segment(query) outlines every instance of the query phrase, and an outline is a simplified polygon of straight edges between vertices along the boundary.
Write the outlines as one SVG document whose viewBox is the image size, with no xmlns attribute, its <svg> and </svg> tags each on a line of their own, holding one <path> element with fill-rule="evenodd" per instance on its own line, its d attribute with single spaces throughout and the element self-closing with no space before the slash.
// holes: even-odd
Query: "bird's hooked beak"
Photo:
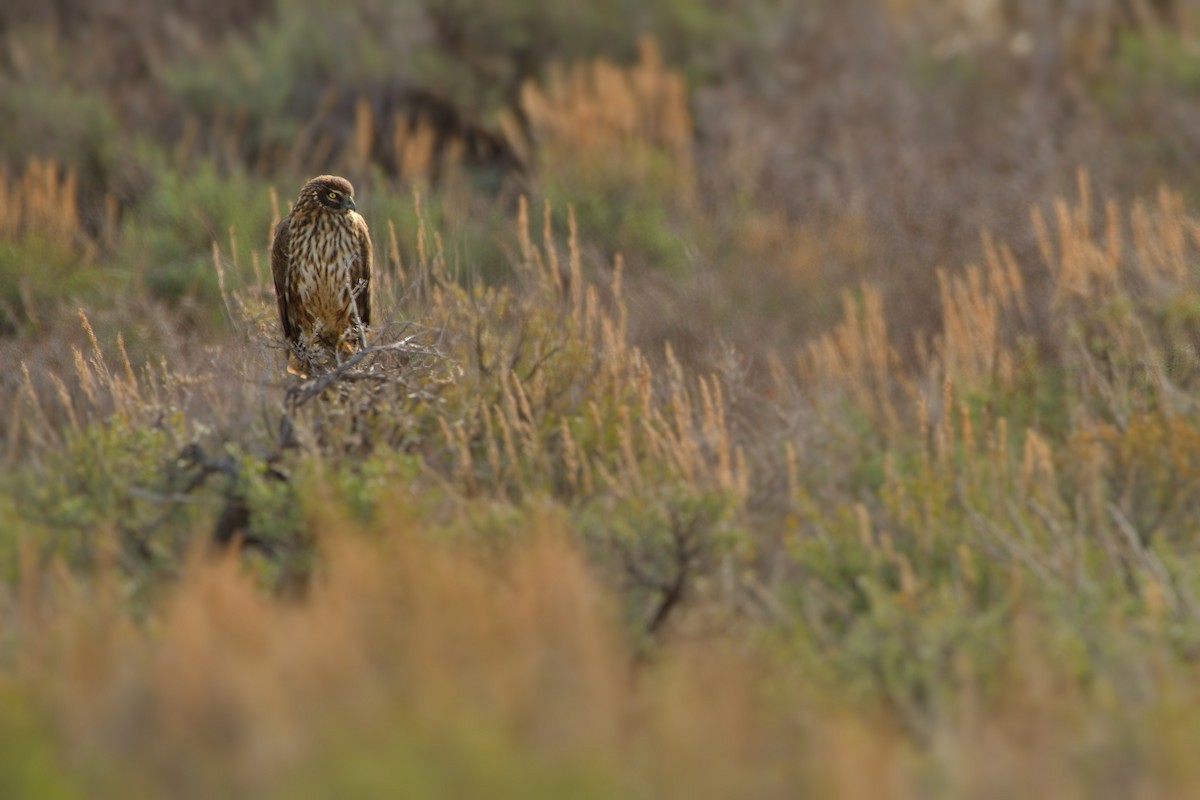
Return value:
<svg viewBox="0 0 1200 800">
<path fill-rule="evenodd" d="M 349 194 L 343 196 L 343 206 L 351 210 L 356 210 L 357 208 L 354 200 Z"/>
</svg>

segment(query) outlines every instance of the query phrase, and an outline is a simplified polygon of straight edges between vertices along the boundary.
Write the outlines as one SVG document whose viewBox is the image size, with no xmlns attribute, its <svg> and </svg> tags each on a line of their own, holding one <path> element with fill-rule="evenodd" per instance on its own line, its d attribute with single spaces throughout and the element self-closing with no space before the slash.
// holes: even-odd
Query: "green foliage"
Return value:
<svg viewBox="0 0 1200 800">
<path fill-rule="evenodd" d="M 1164 80 L 1185 89 L 1193 91 L 1200 89 L 1200 61 L 1186 41 L 1165 31 L 1151 29 L 1143 31 L 1125 31 L 1119 39 L 1117 66 L 1124 71 L 1126 79 L 1130 78 L 1145 86 L 1159 85 Z"/>
<path fill-rule="evenodd" d="M 116 534 L 121 547 L 133 558 L 169 571 L 175 568 L 188 536 L 188 509 L 155 502 L 154 494 L 163 488 L 163 465 L 170 464 L 182 441 L 184 422 L 179 414 L 162 418 L 159 426 L 151 426 L 116 415 L 109 420 L 66 433 L 64 449 L 37 467 L 27 467 L 9 476 L 9 488 L 17 499 L 18 520 L 26 522 L 31 530 L 39 532 L 37 546 L 44 559 L 54 555 L 81 569 L 94 567 L 107 533 Z M 160 534 L 165 527 L 174 531 L 168 538 Z"/>
<path fill-rule="evenodd" d="M 244 499 L 249 511 L 249 523 L 247 534 L 265 542 L 268 546 L 293 541 L 303 530 L 303 508 L 298 496 L 299 488 L 292 482 L 280 479 L 262 458 L 244 453 L 235 445 L 230 445 L 229 449 L 237 475 L 232 486 L 227 486 L 223 493 Z"/>
<path fill-rule="evenodd" d="M 350 514 L 363 523 L 374 521 L 381 505 L 387 501 L 395 487 L 413 483 L 417 480 L 420 472 L 420 462 L 415 458 L 404 453 L 384 452 L 370 457 L 357 464 L 345 464 L 330 477 L 334 495 Z"/>
<path fill-rule="evenodd" d="M 681 189 L 670 174 L 667 163 L 657 153 L 648 153 L 649 160 L 653 167 L 645 174 L 631 174 L 628 161 L 596 159 L 586 166 L 564 162 L 543 165 L 544 189 L 552 207 L 560 209 L 573 207 L 582 230 L 598 232 L 589 237 L 608 260 L 618 253 L 634 264 L 658 271 L 678 274 L 690 267 L 697 239 L 705 236 L 700 226 L 690 227 L 692 220 L 680 219 L 678 193 Z M 566 221 L 560 212 L 558 223 L 564 229 Z"/>
<path fill-rule="evenodd" d="M 643 646 L 650 643 L 669 614 L 677 611 L 676 605 L 700 599 L 692 595 L 716 591 L 723 570 L 728 578 L 742 574 L 752 554 L 752 540 L 737 522 L 735 498 L 716 492 L 697 492 L 683 485 L 675 486 L 663 483 L 640 495 L 600 499 L 581 509 L 578 523 L 581 535 L 594 551 L 607 573 L 626 588 L 626 611 L 632 629 L 644 636 Z"/>
<path fill-rule="evenodd" d="M 996 416 L 1003 416 L 1010 420 L 1014 431 L 1025 427 L 1062 434 L 1068 429 L 1069 416 L 1074 401 L 1069 384 L 1069 373 L 1059 365 L 1047 362 L 1038 353 L 1034 343 L 1027 339 L 1017 344 L 1016 375 L 1011 387 L 997 387 L 989 394 L 978 397 L 978 403 L 987 407 Z"/>
<path fill-rule="evenodd" d="M 96 298 L 101 287 L 114 288 L 121 279 L 114 271 L 87 263 L 90 259 L 73 243 L 32 231 L 9 241 L 0 240 L 0 335 L 12 334 L 68 300 L 88 302 Z"/>
<path fill-rule="evenodd" d="M 120 127 L 111 107 L 100 93 L 74 89 L 65 84 L 50 86 L 0 79 L 0 114 L 7 122 L 0 131 L 0 153 L 9 167 L 16 168 L 32 158 L 50 159 L 73 166 L 78 171 L 85 190 L 93 194 L 106 188 L 115 178 L 120 168 Z"/>
<path fill-rule="evenodd" d="M 61 754 L 44 719 L 33 706 L 30 697 L 6 682 L 0 684 L 0 704 L 5 710 L 0 716 L 0 796 L 17 799 L 30 798 L 49 800 L 69 800 L 86 797 L 88 793 L 83 785 L 71 779 L 61 763 Z"/>
<path fill-rule="evenodd" d="M 521 82 L 540 78 L 551 64 L 603 55 L 625 61 L 632 59 L 639 35 L 653 35 L 662 42 L 671 60 L 696 77 L 711 74 L 716 65 L 718 41 L 729 49 L 746 39 L 759 3 L 744 4 L 737 9 L 713 0 L 612 0 L 602 3 L 573 0 L 548 5 L 528 0 L 458 0 L 427 4 L 424 13 L 435 34 L 414 57 L 414 74 L 418 81 L 476 115 L 486 114 L 515 103 Z"/>
<path fill-rule="evenodd" d="M 493 797 L 498 798 L 600 798 L 621 797 L 606 772 L 582 759 L 542 759 L 520 750 L 503 731 L 489 730 L 462 720 L 439 720 L 439 731 L 431 737 L 428 724 L 418 727 L 406 720 L 364 743 L 358 739 L 344 743 L 335 735 L 317 760 L 305 765 L 277 795 L 284 798 L 325 798 L 333 796 L 384 797 L 401 794 L 431 798 Z"/>
<path fill-rule="evenodd" d="M 1179 126 L 1154 124 L 1158 109 L 1177 106 L 1177 96 L 1193 96 L 1200 86 L 1200 60 L 1196 56 L 1193 43 L 1163 28 L 1120 31 L 1114 60 L 1092 84 L 1094 96 L 1117 124 L 1125 128 L 1129 156 L 1154 166 L 1139 177 L 1148 191 L 1156 182 L 1191 183 L 1196 169 L 1189 153 L 1193 146 L 1189 134 Z"/>
<path fill-rule="evenodd" d="M 376 258 L 381 269 L 392 270 L 390 232 L 394 230 L 402 268 L 413 275 L 431 266 L 431 259 L 437 259 L 449 274 L 466 285 L 478 280 L 493 283 L 511 275 L 511 265 L 505 246 L 512 224 L 508 210 L 501 204 L 491 200 L 454 181 L 441 190 L 430 191 L 423 183 L 397 191 L 382 190 L 389 185 L 383 175 L 376 175 L 372 185 L 381 189 L 368 189 L 369 194 L 359 201 L 359 211 L 368 223 L 374 237 Z M 425 250 L 426 264 L 419 264 L 422 246 Z M 460 175 L 455 177 L 466 181 L 466 176 Z"/>
<path fill-rule="evenodd" d="M 221 318 L 223 305 L 218 288 L 218 273 L 213 261 L 213 244 L 226 245 L 233 233 L 242 241 L 264 249 L 269 236 L 270 208 L 268 201 L 268 187 L 244 174 L 221 176 L 210 163 L 205 163 L 189 174 L 165 168 L 159 172 L 147 197 L 123 222 L 121 234 L 122 245 L 116 259 L 152 297 L 177 304 L 186 299 L 190 301 L 199 322 L 210 324 Z M 230 286 L 238 277 L 232 263 L 223 263 Z"/>
<path fill-rule="evenodd" d="M 384 58 L 383 44 L 375 37 L 362 34 L 369 24 L 354 5 L 318 2 L 316 9 L 305 7 L 313 4 L 284 3 L 275 19 L 260 24 L 249 37 L 230 41 L 225 58 L 197 63 L 177 63 L 165 72 L 165 84 L 182 107 L 208 123 L 219 116 L 239 118 L 245 139 L 241 143 L 252 158 L 280 150 L 288 152 L 329 88 L 346 87 L 387 73 L 392 63 Z"/>
</svg>

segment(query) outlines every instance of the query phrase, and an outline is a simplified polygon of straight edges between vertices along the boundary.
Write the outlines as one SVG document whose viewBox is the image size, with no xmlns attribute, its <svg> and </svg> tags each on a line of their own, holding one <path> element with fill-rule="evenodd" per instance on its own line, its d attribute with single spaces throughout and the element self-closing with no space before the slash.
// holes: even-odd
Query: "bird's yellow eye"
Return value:
<svg viewBox="0 0 1200 800">
<path fill-rule="evenodd" d="M 328 199 L 333 200 L 337 200 L 339 196 L 338 192 L 334 191 L 329 191 L 327 195 Z"/>
</svg>

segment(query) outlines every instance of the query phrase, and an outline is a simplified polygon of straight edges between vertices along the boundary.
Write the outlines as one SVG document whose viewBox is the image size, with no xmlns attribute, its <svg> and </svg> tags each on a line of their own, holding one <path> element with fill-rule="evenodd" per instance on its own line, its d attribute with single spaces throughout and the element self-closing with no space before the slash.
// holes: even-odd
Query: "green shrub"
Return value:
<svg viewBox="0 0 1200 800">
<path fill-rule="evenodd" d="M 73 243 L 32 232 L 12 241 L 0 241 L 0 336 L 13 334 L 34 321 L 50 316 L 64 303 L 87 303 L 95 299 L 102 287 L 111 290 L 119 286 L 122 279 L 114 271 L 96 264 L 94 258 Z"/>
<path fill-rule="evenodd" d="M 88 206 L 83 209 L 85 219 L 92 224 L 98 224 L 103 208 L 101 201 L 118 177 L 122 167 L 122 133 L 119 121 L 107 99 L 98 92 L 77 90 L 65 85 L 49 86 L 0 78 L 0 114 L 7 122 L 0 130 L 0 160 L 14 170 L 34 158 L 49 159 L 75 169 L 79 175 L 81 193 Z"/>
<path fill-rule="evenodd" d="M 231 235 L 245 247 L 265 254 L 270 234 L 271 209 L 268 186 L 242 173 L 222 177 L 210 163 L 201 164 L 192 174 L 162 168 L 145 199 L 123 219 L 120 249 L 113 259 L 156 299 L 177 304 L 186 299 L 192 301 L 190 312 L 200 324 L 213 324 L 221 318 L 223 305 L 213 258 L 213 243 L 220 245 L 226 259 L 231 259 Z M 238 275 L 231 260 L 222 262 L 230 287 L 250 275 L 250 252 L 241 252 L 239 263 L 242 273 Z M 261 269 L 269 271 L 269 262 L 263 261 Z M 279 212 L 287 214 L 286 204 Z"/>
</svg>

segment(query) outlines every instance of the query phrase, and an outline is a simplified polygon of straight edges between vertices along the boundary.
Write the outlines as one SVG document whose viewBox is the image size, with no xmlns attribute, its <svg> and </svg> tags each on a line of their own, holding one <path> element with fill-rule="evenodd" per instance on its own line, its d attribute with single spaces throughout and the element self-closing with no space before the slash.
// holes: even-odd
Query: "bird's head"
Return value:
<svg viewBox="0 0 1200 800">
<path fill-rule="evenodd" d="M 353 197 L 354 189 L 350 182 L 340 176 L 324 175 L 311 179 L 301 191 L 301 201 L 309 200 L 314 201 L 329 210 L 341 212 L 356 210 L 356 205 Z"/>
</svg>

